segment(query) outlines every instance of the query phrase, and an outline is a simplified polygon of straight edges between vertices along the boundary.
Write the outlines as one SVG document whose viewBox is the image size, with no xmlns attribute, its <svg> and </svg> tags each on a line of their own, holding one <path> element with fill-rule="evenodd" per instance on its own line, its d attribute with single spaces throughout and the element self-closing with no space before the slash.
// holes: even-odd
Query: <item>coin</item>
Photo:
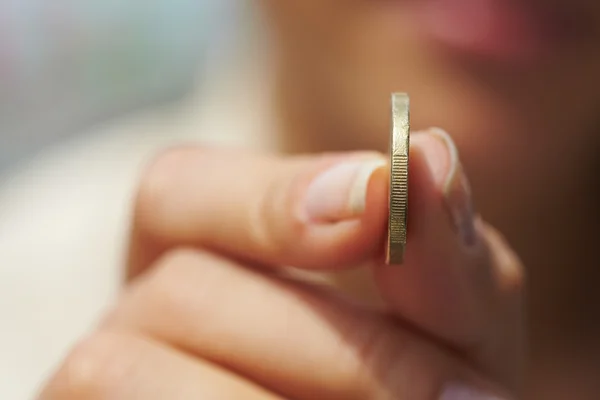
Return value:
<svg viewBox="0 0 600 400">
<path fill-rule="evenodd" d="M 387 265 L 397 265 L 403 263 L 407 237 L 408 186 L 408 172 L 410 127 L 409 104 L 409 96 L 404 93 L 394 93 L 391 100 L 392 116 L 392 122 L 390 152 L 389 212 L 388 235 L 386 261 Z"/>
</svg>

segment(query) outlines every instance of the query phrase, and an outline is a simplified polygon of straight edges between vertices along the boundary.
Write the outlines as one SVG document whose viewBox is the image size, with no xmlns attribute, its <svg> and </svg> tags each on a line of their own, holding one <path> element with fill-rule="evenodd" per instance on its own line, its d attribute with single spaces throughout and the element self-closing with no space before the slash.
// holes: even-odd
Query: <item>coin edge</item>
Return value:
<svg viewBox="0 0 600 400">
<path fill-rule="evenodd" d="M 407 228 L 408 196 L 408 170 L 410 135 L 410 97 L 405 93 L 393 93 L 391 97 L 392 124 L 390 138 L 390 166 L 389 197 L 388 204 L 389 208 L 387 249 L 386 256 L 386 265 L 399 265 L 403 263 L 406 244 Z"/>
</svg>

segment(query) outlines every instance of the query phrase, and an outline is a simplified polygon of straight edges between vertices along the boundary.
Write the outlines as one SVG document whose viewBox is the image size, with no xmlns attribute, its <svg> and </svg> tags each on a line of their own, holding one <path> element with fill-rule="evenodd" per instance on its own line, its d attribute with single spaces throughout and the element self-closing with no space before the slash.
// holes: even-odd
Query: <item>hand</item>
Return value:
<svg viewBox="0 0 600 400">
<path fill-rule="evenodd" d="M 413 134 L 410 167 L 409 245 L 404 266 L 386 267 L 381 262 L 387 216 L 387 169 L 381 156 L 369 153 L 279 157 L 189 147 L 170 150 L 156 159 L 143 178 L 136 204 L 127 275 L 128 284 L 121 298 L 94 333 L 76 347 L 42 393 L 41 399 L 306 399 L 386 399 L 419 400 L 498 399 L 519 393 L 523 353 L 520 308 L 521 264 L 497 233 L 472 216 L 467 185 L 451 139 L 441 131 Z M 384 308 L 369 306 L 350 289 L 298 279 L 287 266 L 306 271 L 341 271 L 360 264 L 366 265 Z"/>
</svg>

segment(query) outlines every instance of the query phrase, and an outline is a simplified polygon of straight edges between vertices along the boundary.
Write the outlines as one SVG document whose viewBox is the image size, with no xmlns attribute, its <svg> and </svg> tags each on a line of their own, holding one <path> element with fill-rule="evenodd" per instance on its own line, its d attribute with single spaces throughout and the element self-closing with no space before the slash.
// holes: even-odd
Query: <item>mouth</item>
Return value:
<svg viewBox="0 0 600 400">
<path fill-rule="evenodd" d="M 440 43 L 459 51 L 492 59 L 495 61 L 521 64 L 534 61 L 546 55 L 555 52 L 562 46 L 568 46 L 583 41 L 592 34 L 595 26 L 590 13 L 572 1 L 552 2 L 545 0 L 420 0 L 413 3 L 415 15 L 425 34 Z"/>
</svg>

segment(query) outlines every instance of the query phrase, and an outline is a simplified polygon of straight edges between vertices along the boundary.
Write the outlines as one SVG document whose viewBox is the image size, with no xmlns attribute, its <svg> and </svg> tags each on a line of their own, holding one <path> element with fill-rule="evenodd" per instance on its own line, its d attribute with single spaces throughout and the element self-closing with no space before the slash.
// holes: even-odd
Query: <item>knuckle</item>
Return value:
<svg viewBox="0 0 600 400">
<path fill-rule="evenodd" d="M 180 304 L 186 301 L 187 286 L 195 286 L 198 280 L 197 276 L 202 274 L 205 269 L 207 263 L 203 262 L 201 253 L 190 249 L 175 249 L 165 254 L 157 263 L 151 274 L 142 287 L 141 292 L 143 298 L 142 303 L 151 304 L 151 308 L 169 312 L 173 312 L 179 309 Z"/>
<path fill-rule="evenodd" d="M 357 349 L 362 361 L 356 372 L 358 376 L 367 376 L 368 398 L 385 400 L 399 398 L 422 399 L 434 399 L 437 389 L 443 380 L 443 376 L 449 367 L 449 362 L 427 343 L 408 333 L 384 326 L 375 329 L 371 328 L 364 331 L 357 343 Z"/>
<path fill-rule="evenodd" d="M 349 326 L 341 332 L 343 338 L 342 342 L 350 345 L 350 353 L 342 352 L 342 358 L 350 357 L 342 364 L 349 366 L 348 379 L 357 387 L 362 389 L 357 398 L 379 398 L 383 388 L 387 386 L 387 374 L 399 360 L 404 358 L 405 347 L 406 342 L 401 340 L 396 341 L 393 333 L 386 324 L 367 324 L 358 326 Z M 342 347 L 343 351 L 349 347 Z"/>
<path fill-rule="evenodd" d="M 158 290 L 162 292 L 168 292 L 175 291 L 184 287 L 190 286 L 197 288 L 199 282 L 213 286 L 215 280 L 222 274 L 225 268 L 220 265 L 228 262 L 224 259 L 208 251 L 189 248 L 175 248 L 162 256 L 157 262 L 149 281 L 149 291 Z"/>
<path fill-rule="evenodd" d="M 133 355 L 123 336 L 117 333 L 105 331 L 95 333 L 82 341 L 73 348 L 52 380 L 48 390 L 55 398 L 110 398 L 113 394 L 118 392 L 121 386 L 132 372 Z"/>
<path fill-rule="evenodd" d="M 136 328 L 143 331 L 155 331 L 159 326 L 168 327 L 173 323 L 181 323 L 189 317 L 189 309 L 193 306 L 195 316 L 212 309 L 211 296 L 214 297 L 215 289 L 223 286 L 222 280 L 227 268 L 223 265 L 224 261 L 208 252 L 192 249 L 181 248 L 170 251 L 161 257 L 147 275 L 138 281 L 130 290 L 115 310 L 110 322 Z"/>
<path fill-rule="evenodd" d="M 397 361 L 397 357 L 403 356 L 405 349 L 406 342 L 393 343 L 391 332 L 381 327 L 371 327 L 368 329 L 363 329 L 357 341 L 357 349 L 361 359 L 363 360 L 365 368 L 377 377 L 379 377 L 391 368 Z"/>
<path fill-rule="evenodd" d="M 162 196 L 168 187 L 172 177 L 185 161 L 188 151 L 181 149 L 169 149 L 163 151 L 155 156 L 148 164 L 143 171 L 138 188 L 137 204 L 140 210 L 153 209 L 160 201 Z"/>
<path fill-rule="evenodd" d="M 163 225 L 167 223 L 170 212 L 170 197 L 171 189 L 183 171 L 186 171 L 189 164 L 203 158 L 209 152 L 201 147 L 180 146 L 163 150 L 152 159 L 145 168 L 140 178 L 135 201 L 135 218 L 137 223 L 151 232 L 160 232 Z"/>
</svg>

